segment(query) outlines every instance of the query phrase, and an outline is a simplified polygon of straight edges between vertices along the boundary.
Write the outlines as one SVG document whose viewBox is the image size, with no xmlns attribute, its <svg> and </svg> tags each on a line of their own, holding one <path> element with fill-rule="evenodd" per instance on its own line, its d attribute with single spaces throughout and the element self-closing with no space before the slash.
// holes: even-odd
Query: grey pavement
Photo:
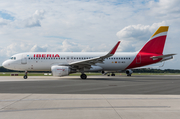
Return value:
<svg viewBox="0 0 180 119">
<path fill-rule="evenodd" d="M 80 79 L 79 76 L 69 76 L 67 77 L 56 78 L 54 77 L 30 77 L 27 79 L 22 79 L 22 77 L 0 77 L 0 93 L 25 93 L 46 94 L 164 94 L 175 95 L 175 94 L 179 95 L 180 93 L 180 76 L 134 76 L 130 77 L 122 76 L 111 77 L 101 76 L 89 76 L 88 79 L 84 80 Z"/>
<path fill-rule="evenodd" d="M 0 77 L 0 119 L 35 119 L 33 118 L 42 119 L 179 119 L 180 115 L 180 99 L 179 90 L 180 76 L 134 76 L 130 77 L 120 76 L 113 77 L 97 76 L 91 76 L 86 80 L 82 80 L 75 76 L 70 76 L 66 77 L 59 78 L 51 77 L 29 77 L 29 79 L 25 80 L 20 77 Z"/>
</svg>

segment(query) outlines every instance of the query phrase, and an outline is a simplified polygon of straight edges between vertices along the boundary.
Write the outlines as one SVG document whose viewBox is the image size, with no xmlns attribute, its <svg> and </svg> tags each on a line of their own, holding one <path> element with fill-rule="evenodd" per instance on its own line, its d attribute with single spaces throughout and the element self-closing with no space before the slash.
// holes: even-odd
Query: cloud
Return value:
<svg viewBox="0 0 180 119">
<path fill-rule="evenodd" d="M 88 52 L 95 51 L 105 51 L 102 49 L 106 49 L 108 47 L 104 44 L 101 44 L 100 47 L 91 47 L 87 45 L 86 46 L 84 45 L 79 44 L 74 42 L 72 42 L 68 40 L 64 40 L 64 41 L 60 43 L 59 41 L 56 45 L 54 45 L 46 44 L 42 46 L 40 46 L 36 44 L 21 43 L 13 43 L 5 47 L 0 47 L 0 56 L 3 56 L 7 58 L 15 54 L 25 52 L 86 52 L 90 51 Z"/>
<path fill-rule="evenodd" d="M 45 45 L 48 47 L 47 50 L 49 52 L 78 52 L 91 51 L 92 50 L 91 47 L 90 49 L 88 45 L 84 45 L 76 43 L 67 39 L 66 39 L 61 42 L 57 41 L 59 42 L 55 42 L 57 43 L 52 45 L 51 44 Z"/>
<path fill-rule="evenodd" d="M 159 2 L 151 1 L 149 3 L 149 7 L 151 8 L 150 13 L 152 15 L 156 15 L 156 17 L 159 17 L 173 19 L 179 17 L 180 17 L 180 6 L 179 8 L 180 1 L 178 0 L 170 0 L 172 1 L 168 0 L 159 0 Z"/>
<path fill-rule="evenodd" d="M 6 57 L 6 58 L 12 56 L 10 55 L 16 54 L 21 52 L 25 52 L 29 51 L 29 50 L 32 45 L 28 44 L 20 43 L 13 43 L 5 47 L 1 47 L 0 51 L 0 55 Z"/>
<path fill-rule="evenodd" d="M 0 18 L 0 26 L 3 26 L 8 24 L 9 22 L 10 24 L 10 21 L 2 18 Z"/>
<path fill-rule="evenodd" d="M 78 47 L 78 44 L 73 42 L 69 42 L 68 40 L 64 40 L 62 43 L 61 50 L 64 52 L 72 52 L 77 51 L 77 52 L 82 50 Z"/>
<path fill-rule="evenodd" d="M 40 19 L 41 20 L 42 20 L 45 12 L 43 11 L 45 10 L 36 10 L 34 14 L 30 17 L 26 19 L 22 22 L 24 22 L 24 27 L 41 27 Z"/>
<path fill-rule="evenodd" d="M 85 47 L 87 46 L 83 46 L 73 42 L 69 42 L 68 40 L 64 40 L 61 44 L 51 45 L 46 44 L 42 46 L 37 45 L 37 44 L 26 43 L 20 42 L 22 43 L 13 43 L 5 47 L 0 47 L 0 55 L 3 56 L 9 57 L 15 54 L 23 52 L 52 52 L 52 51 L 56 52 L 60 51 L 58 52 L 81 52 L 81 49 L 82 51 L 84 47 Z"/>
<path fill-rule="evenodd" d="M 30 50 L 30 52 L 46 52 L 47 50 L 47 46 L 45 46 L 41 47 L 36 44 L 36 45 L 33 46 Z"/>
<path fill-rule="evenodd" d="M 136 25 L 131 25 L 127 26 L 121 30 L 116 34 L 118 38 L 122 41 L 122 50 L 120 51 L 132 51 L 136 50 L 136 51 L 140 49 L 148 40 L 153 34 L 160 26 L 166 25 L 165 21 L 163 21 L 159 23 L 155 23 L 151 25 L 144 25 L 140 24 Z"/>
</svg>

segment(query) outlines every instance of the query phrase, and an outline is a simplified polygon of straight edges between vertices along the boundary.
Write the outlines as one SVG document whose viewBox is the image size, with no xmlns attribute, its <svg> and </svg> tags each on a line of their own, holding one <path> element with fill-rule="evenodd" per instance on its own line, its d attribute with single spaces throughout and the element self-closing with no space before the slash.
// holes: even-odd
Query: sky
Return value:
<svg viewBox="0 0 180 119">
<path fill-rule="evenodd" d="M 142 47 L 159 27 L 163 25 L 169 26 L 169 29 L 164 50 L 164 54 L 175 53 L 174 59 L 167 61 L 162 69 L 180 69 L 180 18 L 180 0 L 71 0 L 29 0 L 31 1 L 23 0 L 8 0 L 4 1 L 0 1 L 0 66 L 2 62 L 15 54 L 25 52 L 108 52 L 120 39 L 121 43 L 116 52 L 134 52 L 140 50 Z"/>
</svg>

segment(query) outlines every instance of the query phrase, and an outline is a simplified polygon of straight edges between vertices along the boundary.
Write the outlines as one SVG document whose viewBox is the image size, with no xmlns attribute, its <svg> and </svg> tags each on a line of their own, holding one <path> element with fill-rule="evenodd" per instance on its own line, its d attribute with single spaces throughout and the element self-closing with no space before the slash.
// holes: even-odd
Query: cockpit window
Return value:
<svg viewBox="0 0 180 119">
<path fill-rule="evenodd" d="M 12 57 L 9 59 L 13 60 L 16 60 L 16 57 Z"/>
</svg>

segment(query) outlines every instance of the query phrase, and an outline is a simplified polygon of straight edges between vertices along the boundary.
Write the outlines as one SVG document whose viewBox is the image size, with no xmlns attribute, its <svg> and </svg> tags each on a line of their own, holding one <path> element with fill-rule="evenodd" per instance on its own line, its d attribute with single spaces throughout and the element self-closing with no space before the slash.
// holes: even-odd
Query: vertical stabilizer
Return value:
<svg viewBox="0 0 180 119">
<path fill-rule="evenodd" d="M 151 37 L 148 41 L 143 47 L 140 51 L 141 52 L 149 53 L 162 54 L 163 52 L 164 47 L 165 43 L 168 30 L 169 26 L 161 26 Z"/>
</svg>

